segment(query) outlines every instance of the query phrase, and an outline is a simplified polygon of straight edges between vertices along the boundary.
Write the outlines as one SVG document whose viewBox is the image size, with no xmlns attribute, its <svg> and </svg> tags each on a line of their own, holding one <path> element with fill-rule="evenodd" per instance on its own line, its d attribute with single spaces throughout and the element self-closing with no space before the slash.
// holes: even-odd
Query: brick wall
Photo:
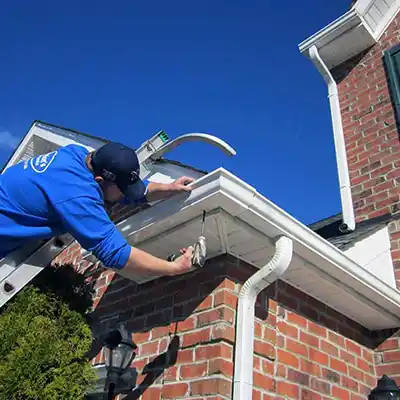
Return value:
<svg viewBox="0 0 400 400">
<path fill-rule="evenodd" d="M 109 271 L 104 271 L 96 280 L 96 308 L 92 315 L 94 333 L 99 336 L 116 327 L 119 322 L 125 322 L 133 334 L 133 339 L 138 346 L 137 356 L 132 365 L 138 369 L 140 386 L 126 399 L 230 399 L 232 395 L 236 310 L 238 295 L 242 285 L 255 269 L 229 256 L 222 256 L 213 260 L 203 269 L 182 277 L 164 278 L 139 286 Z M 383 341 L 376 333 L 368 331 L 340 314 L 284 283 L 279 281 L 260 294 L 257 301 L 254 348 L 253 400 L 282 399 L 365 399 L 365 395 L 376 383 L 374 359 L 374 348 Z M 93 361 L 94 365 L 103 363 L 103 353 L 99 351 Z"/>
<path fill-rule="evenodd" d="M 385 214 L 399 215 L 400 207 L 400 150 L 399 133 L 387 81 L 387 77 L 383 60 L 383 52 L 400 43 L 400 15 L 397 16 L 376 45 L 345 63 L 335 70 L 334 74 L 339 83 L 339 91 L 345 139 L 356 218 L 359 221 Z M 385 373 L 398 378 L 400 384 L 400 353 L 398 334 L 377 348 L 376 359 L 376 371 L 379 377 Z M 389 227 L 391 238 L 391 251 L 397 284 L 400 290 L 400 223 L 398 219 L 390 223 Z"/>
<path fill-rule="evenodd" d="M 339 92 L 345 140 L 355 209 L 357 221 L 389 213 L 398 213 L 400 206 L 400 193 L 399 189 L 400 177 L 399 169 L 400 165 L 400 147 L 394 112 L 387 83 L 387 79 L 383 62 L 383 52 L 400 42 L 400 15 L 398 15 L 389 27 L 378 44 L 364 54 L 358 56 L 338 67 L 333 73 L 339 82 Z"/>
</svg>

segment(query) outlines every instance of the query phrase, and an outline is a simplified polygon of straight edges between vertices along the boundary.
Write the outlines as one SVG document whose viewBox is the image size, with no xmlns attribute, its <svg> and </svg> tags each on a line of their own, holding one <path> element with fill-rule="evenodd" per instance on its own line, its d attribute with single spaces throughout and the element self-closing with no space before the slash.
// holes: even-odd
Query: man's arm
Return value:
<svg viewBox="0 0 400 400">
<path fill-rule="evenodd" d="M 55 211 L 62 224 L 65 228 L 80 244 L 85 249 L 92 252 L 106 267 L 116 269 L 123 269 L 139 275 L 177 275 L 188 271 L 191 266 L 192 249 L 188 249 L 186 253 L 173 262 L 169 262 L 158 258 L 136 248 L 130 246 L 115 225 L 109 218 L 100 201 L 88 197 L 80 197 L 59 203 L 53 205 Z"/>
<path fill-rule="evenodd" d="M 143 276 L 152 276 L 169 275 L 167 276 L 179 275 L 190 270 L 192 263 L 192 256 L 193 248 L 191 247 L 187 249 L 185 253 L 173 262 L 169 262 L 153 256 L 148 253 L 136 248 L 131 248 L 129 258 L 124 267 L 124 271 L 131 272 Z"/>
<path fill-rule="evenodd" d="M 179 178 L 173 182 L 168 184 L 151 182 L 147 185 L 147 190 L 146 201 L 151 202 L 156 201 L 167 198 L 175 194 L 183 192 L 191 191 L 191 188 L 187 186 L 195 180 L 189 177 L 184 176 Z"/>
</svg>

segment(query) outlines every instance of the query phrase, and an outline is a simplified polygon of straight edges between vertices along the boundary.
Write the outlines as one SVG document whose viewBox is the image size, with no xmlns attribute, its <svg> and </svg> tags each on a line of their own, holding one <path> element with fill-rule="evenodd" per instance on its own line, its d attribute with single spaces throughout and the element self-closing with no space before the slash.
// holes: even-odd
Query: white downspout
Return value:
<svg viewBox="0 0 400 400">
<path fill-rule="evenodd" d="M 244 284 L 240 292 L 237 311 L 236 336 L 234 374 L 234 383 L 233 400 L 252 400 L 253 373 L 253 347 L 254 333 L 255 303 L 258 294 L 281 276 L 286 270 L 291 262 L 293 250 L 293 241 L 287 237 L 283 236 L 276 241 L 276 251 L 270 262 L 263 267 L 248 279 Z"/>
<path fill-rule="evenodd" d="M 338 90 L 337 85 L 332 75 L 320 56 L 317 48 L 314 44 L 309 50 L 309 54 L 314 64 L 323 77 L 328 87 L 329 99 L 330 104 L 336 154 L 341 200 L 342 206 L 343 222 L 339 229 L 343 232 L 352 231 L 355 229 L 355 220 L 348 166 L 343 130 Z"/>
</svg>

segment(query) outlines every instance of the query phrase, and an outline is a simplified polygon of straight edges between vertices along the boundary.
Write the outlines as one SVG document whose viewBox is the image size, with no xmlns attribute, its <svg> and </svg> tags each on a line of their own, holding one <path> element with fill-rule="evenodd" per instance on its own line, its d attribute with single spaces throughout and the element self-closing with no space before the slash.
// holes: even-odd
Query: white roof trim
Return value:
<svg viewBox="0 0 400 400">
<path fill-rule="evenodd" d="M 163 255 L 162 246 L 175 235 L 177 249 L 188 245 L 187 241 L 191 234 L 190 227 L 194 220 L 200 219 L 203 208 L 213 215 L 213 235 L 207 238 L 208 247 L 215 249 L 212 256 L 228 252 L 260 268 L 264 263 L 249 261 L 254 253 L 251 247 L 255 241 L 262 240 L 267 248 L 278 236 L 285 235 L 294 241 L 294 252 L 293 261 L 282 279 L 370 329 L 394 328 L 400 326 L 400 292 L 389 286 L 356 263 L 340 250 L 264 197 L 253 188 L 232 174 L 221 168 L 216 170 L 195 182 L 189 196 L 182 194 L 162 202 L 133 216 L 118 224 L 118 228 L 133 245 Z M 225 231 L 234 223 L 238 233 L 246 233 L 248 240 L 244 242 L 249 251 L 243 250 L 238 255 L 229 243 L 229 234 Z M 127 275 L 121 270 L 122 275 L 137 281 L 137 277 Z M 194 229 L 199 229 L 200 223 L 196 221 Z"/>
<path fill-rule="evenodd" d="M 400 10 L 400 0 L 358 0 L 350 10 L 299 44 L 299 51 L 309 57 L 309 50 L 314 44 L 318 49 L 329 68 L 335 67 L 353 56 L 360 53 L 377 42 Z"/>
</svg>

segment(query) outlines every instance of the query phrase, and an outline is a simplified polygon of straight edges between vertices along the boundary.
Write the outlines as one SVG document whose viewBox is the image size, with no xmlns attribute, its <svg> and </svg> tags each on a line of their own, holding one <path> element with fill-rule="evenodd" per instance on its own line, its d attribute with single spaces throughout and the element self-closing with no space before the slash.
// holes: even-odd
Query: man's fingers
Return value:
<svg viewBox="0 0 400 400">
<path fill-rule="evenodd" d="M 181 184 L 186 185 L 190 184 L 190 183 L 194 182 L 194 179 L 190 177 L 182 176 L 184 177 L 179 178 L 178 180 Z"/>
</svg>

